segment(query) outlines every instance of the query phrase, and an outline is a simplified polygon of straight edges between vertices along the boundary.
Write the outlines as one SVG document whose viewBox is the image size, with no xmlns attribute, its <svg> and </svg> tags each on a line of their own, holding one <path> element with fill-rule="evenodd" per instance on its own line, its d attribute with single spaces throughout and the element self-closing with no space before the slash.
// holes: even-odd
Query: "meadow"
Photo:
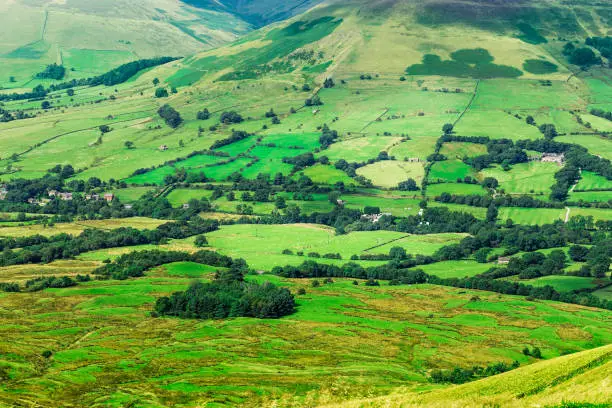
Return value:
<svg viewBox="0 0 612 408">
<path fill-rule="evenodd" d="M 327 395 L 339 400 L 386 394 L 399 385 L 426 386 L 426 369 L 435 367 L 517 360 L 526 365 L 534 361 L 520 352 L 525 345 L 540 347 L 546 359 L 610 342 L 609 316 L 582 307 L 548 302 L 529 302 L 517 297 L 425 285 L 405 287 L 369 287 L 352 285 L 351 280 L 336 279 L 334 283 L 312 289 L 309 280 L 286 280 L 267 275 L 249 276 L 249 280 L 275 282 L 296 291 L 304 287 L 307 294 L 298 296 L 298 313 L 284 319 L 257 321 L 241 318 L 218 321 L 204 321 L 149 317 L 149 311 L 156 296 L 185 288 L 194 276 L 206 280 L 215 269 L 206 266 L 180 263 L 163 266 L 147 273 L 147 277 L 128 281 L 94 281 L 75 288 L 51 289 L 35 294 L 26 293 L 0 297 L 4 312 L 2 327 L 3 364 L 13 381 L 2 385 L 2 401 L 9 404 L 17 400 L 45 403 L 60 399 L 86 404 L 122 405 L 136 401 L 149 406 L 177 405 L 188 398 L 202 404 L 259 406 L 320 403 Z M 14 311 L 29 304 L 30 313 L 24 315 Z M 48 360 L 39 356 L 44 349 L 53 352 Z"/>
<path fill-rule="evenodd" d="M 206 234 L 211 248 L 234 258 L 244 258 L 250 266 L 259 270 L 269 271 L 276 265 L 298 265 L 307 260 L 313 260 L 320 262 L 339 264 L 348 263 L 352 255 L 377 254 L 388 254 L 390 249 L 395 246 L 404 248 L 407 253 L 427 255 L 431 255 L 438 249 L 450 242 L 458 242 L 465 236 L 461 234 L 435 234 L 423 236 L 415 236 L 403 233 L 388 231 L 354 232 L 338 237 L 334 230 L 325 226 L 305 224 L 290 224 L 286 225 L 241 225 L 223 226 L 217 231 Z M 338 260 L 321 258 L 324 254 L 339 254 L 342 258 Z M 379 261 L 354 261 L 366 265 L 374 265 L 384 263 Z M 282 254 L 287 249 L 291 251 L 292 255 Z M 241 241 L 246 245 L 235 245 Z M 319 257 L 310 256 L 315 252 Z"/>
<path fill-rule="evenodd" d="M 559 170 L 559 166 L 553 163 L 528 162 L 530 163 L 522 163 L 514 165 L 511 170 L 506 172 L 498 167 L 483 170 L 481 173 L 483 177 L 494 177 L 500 182 L 500 188 L 509 194 L 539 194 L 548 195 L 550 188 L 555 183 L 554 174 Z"/>
<path fill-rule="evenodd" d="M 611 370 L 610 354 L 612 347 L 606 346 L 595 349 L 557 358 L 551 361 L 544 361 L 490 378 L 441 390 L 418 392 L 406 389 L 385 397 L 358 400 L 325 405 L 329 408 L 336 407 L 416 407 L 426 405 L 430 407 L 446 407 L 452 404 L 459 404 L 464 407 L 476 407 L 484 405 L 495 405 L 511 407 L 520 407 L 532 404 L 546 403 L 550 406 L 607 406 L 610 397 L 606 391 L 607 373 Z M 588 403 L 572 402 L 567 401 L 592 401 Z M 335 400 L 329 398 L 330 403 Z"/>
<path fill-rule="evenodd" d="M 139 229 L 153 229 L 167 221 L 157 219 L 141 217 L 128 218 L 99 220 L 84 220 L 67 223 L 56 223 L 52 225 L 40 224 L 10 226 L 6 227 L 0 227 L 0 237 L 23 237 L 33 235 L 51 236 L 64 233 L 66 234 L 77 235 L 86 229 L 95 229 L 110 230 L 125 227 L 129 227 Z"/>
<path fill-rule="evenodd" d="M 357 170 L 358 174 L 363 176 L 372 181 L 373 185 L 388 188 L 396 188 L 399 183 L 411 178 L 417 182 L 417 185 L 420 185 L 424 177 L 425 171 L 422 163 L 417 163 L 394 161 L 382 161 L 363 167 Z"/>
</svg>

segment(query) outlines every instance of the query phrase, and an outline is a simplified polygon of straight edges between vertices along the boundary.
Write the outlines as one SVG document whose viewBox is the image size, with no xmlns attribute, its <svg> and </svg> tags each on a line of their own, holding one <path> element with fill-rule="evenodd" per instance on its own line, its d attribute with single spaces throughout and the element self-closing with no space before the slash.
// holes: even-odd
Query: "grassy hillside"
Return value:
<svg viewBox="0 0 612 408">
<path fill-rule="evenodd" d="M 503 402 L 520 393 L 536 392 L 535 396 L 550 395 L 549 401 L 558 402 L 557 393 L 538 387 L 564 380 L 555 388 L 561 396 L 598 401 L 605 397 L 605 387 L 597 387 L 609 365 L 593 366 L 588 375 L 580 376 L 572 371 L 606 354 L 609 362 L 610 347 L 554 359 L 559 355 L 605 345 L 611 343 L 610 312 L 547 301 L 527 301 L 520 297 L 428 285 L 367 287 L 361 279 L 357 287 L 351 279 L 338 279 L 314 288 L 311 279 L 286 279 L 267 274 L 246 276 L 248 281 L 269 282 L 288 288 L 295 294 L 302 288 L 307 293 L 297 296 L 298 313 L 282 319 L 259 320 L 248 318 L 203 321 L 150 317 L 155 297 L 184 289 L 194 279 L 209 280 L 218 268 L 189 263 L 174 263 L 148 271 L 146 277 L 124 281 L 92 281 L 72 288 L 50 289 L 35 293 L 6 293 L 0 296 L 2 315 L 0 343 L 4 351 L 0 364 L 5 379 L 0 386 L 0 402 L 6 405 L 37 403 L 44 405 L 60 399 L 77 405 L 134 406 L 316 406 L 327 402 L 388 395 L 401 386 L 433 391 L 422 401 L 447 401 L 467 395 L 460 390 L 478 388 L 481 381 L 456 388 L 430 384 L 427 378 L 431 368 L 447 369 L 518 360 L 524 368 L 485 381 L 482 390 L 487 399 Z M 45 266 L 29 265 L 0 268 L 2 279 L 19 282 L 37 276 L 86 274 L 107 258 L 115 258 L 130 249 L 120 248 L 85 254 L 77 260 L 58 261 Z M 521 353 L 524 346 L 539 347 L 547 361 L 542 363 Z M 515 382 L 527 372 L 534 374 L 530 382 Z M 181 242 L 171 242 L 167 248 L 186 248 Z M 585 378 L 592 382 L 577 388 L 564 387 L 569 384 L 581 385 Z M 496 395 L 504 383 L 509 394 Z M 40 356 L 46 350 L 53 352 L 50 358 Z M 392 401 L 407 397 L 396 395 Z"/>
<path fill-rule="evenodd" d="M 62 64 L 69 70 L 66 79 L 82 78 L 99 74 L 128 61 L 160 55 L 185 56 L 229 42 L 250 30 L 250 25 L 231 13 L 201 9 L 189 6 L 175 0 L 140 0 L 134 1 L 116 0 L 100 2 L 78 1 L 16 1 L 3 2 L 0 7 L 0 88 L 31 88 L 41 82 L 32 80 L 33 75 L 42 71 L 47 64 L 55 63 Z"/>
<path fill-rule="evenodd" d="M 322 2 L 322 0 L 246 0 L 183 0 L 185 3 L 200 7 L 211 9 L 231 12 L 238 15 L 247 21 L 257 26 L 261 26 L 276 21 L 283 20 L 306 11 L 317 4 Z"/>
<path fill-rule="evenodd" d="M 471 383 L 446 389 L 419 393 L 409 392 L 392 394 L 381 398 L 341 403 L 341 407 L 473 407 L 490 406 L 519 407 L 542 406 L 552 407 L 575 406 L 570 403 L 575 402 L 577 407 L 582 402 L 587 402 L 584 407 L 608 407 L 612 397 L 608 389 L 609 374 L 612 367 L 612 345 L 598 348 L 533 364 L 513 371 Z M 331 407 L 336 405 L 325 405 Z"/>
</svg>

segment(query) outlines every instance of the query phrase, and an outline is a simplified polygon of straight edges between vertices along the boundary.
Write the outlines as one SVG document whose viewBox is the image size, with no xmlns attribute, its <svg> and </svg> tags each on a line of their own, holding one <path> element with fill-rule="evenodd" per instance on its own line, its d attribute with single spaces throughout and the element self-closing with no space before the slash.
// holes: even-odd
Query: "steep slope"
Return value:
<svg viewBox="0 0 612 408">
<path fill-rule="evenodd" d="M 228 12 L 202 9 L 193 7 L 176 0 L 114 0 L 95 2 L 81 0 L 59 1 L 29 1 L 18 0 L 0 3 L 0 86 L 13 88 L 23 86 L 33 87 L 32 76 L 51 63 L 63 64 L 68 69 L 70 78 L 80 78 L 100 73 L 131 60 L 163 55 L 184 56 L 222 45 L 249 31 L 252 27 L 240 18 Z"/>
<path fill-rule="evenodd" d="M 399 393 L 380 398 L 350 402 L 344 402 L 336 407 L 429 407 L 460 408 L 491 406 L 515 407 L 554 406 L 563 402 L 578 402 L 601 403 L 605 405 L 612 403 L 611 381 L 610 374 L 612 370 L 612 345 L 540 362 L 505 373 L 478 381 L 445 389 L 419 393 Z"/>
<path fill-rule="evenodd" d="M 583 38 L 589 35 L 605 35 L 609 28 L 610 6 L 605 4 L 590 5 L 582 2 L 567 3 L 551 0 L 541 2 L 525 1 L 508 2 L 440 0 L 385 0 L 373 1 L 354 0 L 328 2 L 272 29 L 268 28 L 251 35 L 237 45 L 226 47 L 187 61 L 185 65 L 195 71 L 188 74 L 191 80 L 207 73 L 222 79 L 251 79 L 265 75 L 294 72 L 307 65 L 315 66 L 324 63 L 328 73 L 359 74 L 363 73 L 400 74 L 409 66 L 408 74 L 492 78 L 537 78 L 542 76 L 528 64 L 554 66 L 550 73 L 559 79 L 569 76 L 558 51 L 563 43 L 561 39 Z M 482 48 L 479 55 L 453 54 L 459 50 Z M 191 81 L 175 81 L 178 85 L 192 83 Z M 468 65 L 475 65 L 476 71 L 473 75 Z M 295 53 L 298 49 L 315 55 Z M 236 75 L 224 75 L 233 70 Z"/>
<path fill-rule="evenodd" d="M 240 16 L 240 17 L 253 24 L 259 26 L 286 19 L 303 12 L 322 2 L 324 0 L 219 0 L 182 0 L 186 3 L 198 7 L 216 10 L 228 11 Z"/>
</svg>

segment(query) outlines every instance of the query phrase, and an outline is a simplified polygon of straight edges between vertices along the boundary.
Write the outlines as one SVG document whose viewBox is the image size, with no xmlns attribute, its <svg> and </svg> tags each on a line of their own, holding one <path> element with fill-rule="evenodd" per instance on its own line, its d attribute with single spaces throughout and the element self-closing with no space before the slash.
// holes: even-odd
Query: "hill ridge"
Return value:
<svg viewBox="0 0 612 408">
<path fill-rule="evenodd" d="M 324 405 L 320 408 L 345 407 L 414 407 L 418 406 L 439 407 L 480 407 L 485 406 L 524 407 L 544 404 L 551 406 L 565 402 L 583 402 L 608 404 L 612 402 L 612 395 L 609 391 L 610 378 L 606 374 L 612 371 L 612 345 L 605 346 L 539 362 L 494 376 L 440 390 L 429 391 L 420 393 L 412 392 L 400 392 L 383 397 L 345 402 L 339 404 Z M 528 387 L 532 381 L 538 383 L 533 387 Z"/>
</svg>

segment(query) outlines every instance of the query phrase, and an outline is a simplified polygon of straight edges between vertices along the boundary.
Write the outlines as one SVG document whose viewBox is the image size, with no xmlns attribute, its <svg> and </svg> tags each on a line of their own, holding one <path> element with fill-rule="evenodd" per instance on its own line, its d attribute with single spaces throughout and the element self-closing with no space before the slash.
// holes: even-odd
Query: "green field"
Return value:
<svg viewBox="0 0 612 408">
<path fill-rule="evenodd" d="M 459 195 L 484 195 L 488 192 L 479 185 L 460 183 L 443 183 L 439 184 L 429 184 L 427 187 L 427 196 L 431 197 L 435 197 L 439 196 L 443 193 L 448 193 L 452 195 L 454 194 Z"/>
<path fill-rule="evenodd" d="M 538 287 L 539 286 L 543 286 L 550 285 L 558 291 L 561 292 L 569 292 L 569 291 L 596 287 L 592 278 L 588 278 L 572 276 L 563 276 L 554 275 L 537 278 L 537 279 L 524 280 L 520 282 Z"/>
<path fill-rule="evenodd" d="M 333 162 L 343 158 L 350 158 L 350 161 L 362 162 L 371 159 L 376 158 L 381 151 L 387 151 L 394 146 L 398 145 L 402 139 L 390 137 L 361 137 L 353 139 L 345 140 L 334 144 L 321 154 L 326 156 Z"/>
<path fill-rule="evenodd" d="M 528 208 L 501 208 L 499 212 L 499 217 L 500 221 L 504 222 L 510 219 L 515 223 L 540 225 L 552 223 L 557 220 L 565 220 L 566 209 Z"/>
<path fill-rule="evenodd" d="M 486 146 L 478 144 L 470 143 L 455 142 L 453 143 L 445 143 L 440 151 L 440 153 L 450 158 L 455 158 L 462 159 L 465 157 L 473 157 L 486 154 L 487 152 Z"/>
<path fill-rule="evenodd" d="M 585 171 L 581 173 L 581 178 L 576 187 L 576 189 L 580 191 L 584 191 L 600 189 L 612 189 L 612 181 L 608 180 L 604 177 L 592 172 Z"/>
<path fill-rule="evenodd" d="M 475 177 L 475 173 L 474 169 L 459 160 L 446 160 L 448 161 L 436 162 L 434 163 L 431 168 L 428 179 L 433 182 L 454 182 L 458 179 L 463 179 L 467 176 Z"/>
<path fill-rule="evenodd" d="M 612 160 L 612 148 L 610 145 L 609 141 L 601 137 L 593 135 L 581 135 L 577 136 L 562 136 L 556 139 L 560 142 L 570 143 L 577 144 L 586 148 L 593 154 L 603 157 L 609 160 Z"/>
<path fill-rule="evenodd" d="M 393 161 L 381 161 L 358 169 L 357 173 L 372 181 L 374 185 L 387 188 L 394 188 L 401 182 L 405 181 L 410 178 L 414 179 L 419 185 L 422 181 L 425 173 L 424 168 L 422 163 L 417 163 Z"/>
<path fill-rule="evenodd" d="M 500 188 L 509 194 L 539 194 L 548 195 L 550 191 L 550 187 L 555 183 L 554 175 L 560 168 L 554 163 L 529 162 L 531 163 L 522 163 L 514 165 L 511 170 L 506 172 L 498 167 L 483 170 L 481 173 L 483 177 L 494 177 L 500 182 Z"/>
<path fill-rule="evenodd" d="M 316 258 L 317 261 L 340 264 L 348 262 L 352 255 L 371 254 L 387 254 L 393 246 L 403 247 L 409 253 L 414 254 L 431 255 L 446 242 L 457 242 L 464 236 L 460 234 L 438 234 L 423 236 L 413 236 L 402 233 L 389 231 L 355 232 L 342 236 L 336 236 L 332 229 L 317 225 L 301 224 L 288 225 L 258 226 L 242 225 L 224 226 L 219 230 L 206 235 L 211 247 L 226 255 L 243 258 L 254 268 L 269 271 L 273 266 L 286 264 L 297 265 L 308 259 L 315 259 L 307 255 L 314 252 L 322 256 L 328 253 L 341 255 L 341 260 L 327 260 L 323 258 Z M 357 261 L 365 265 L 381 263 L 377 261 Z M 286 249 L 291 250 L 294 255 L 281 254 Z M 248 242 L 248 245 L 236 245 L 236 242 Z M 302 256 L 296 255 L 299 251 L 303 252 Z"/>
<path fill-rule="evenodd" d="M 429 136 L 415 136 L 410 136 L 410 140 L 403 141 L 389 150 L 389 154 L 395 156 L 396 160 L 416 159 L 425 160 L 431 154 L 434 152 L 437 138 Z"/>
<path fill-rule="evenodd" d="M 328 184 L 332 185 L 341 182 L 347 185 L 353 185 L 357 183 L 347 175 L 347 174 L 328 165 L 316 165 L 306 169 L 300 173 L 308 177 L 314 181 L 312 182 L 323 184 Z"/>
</svg>

